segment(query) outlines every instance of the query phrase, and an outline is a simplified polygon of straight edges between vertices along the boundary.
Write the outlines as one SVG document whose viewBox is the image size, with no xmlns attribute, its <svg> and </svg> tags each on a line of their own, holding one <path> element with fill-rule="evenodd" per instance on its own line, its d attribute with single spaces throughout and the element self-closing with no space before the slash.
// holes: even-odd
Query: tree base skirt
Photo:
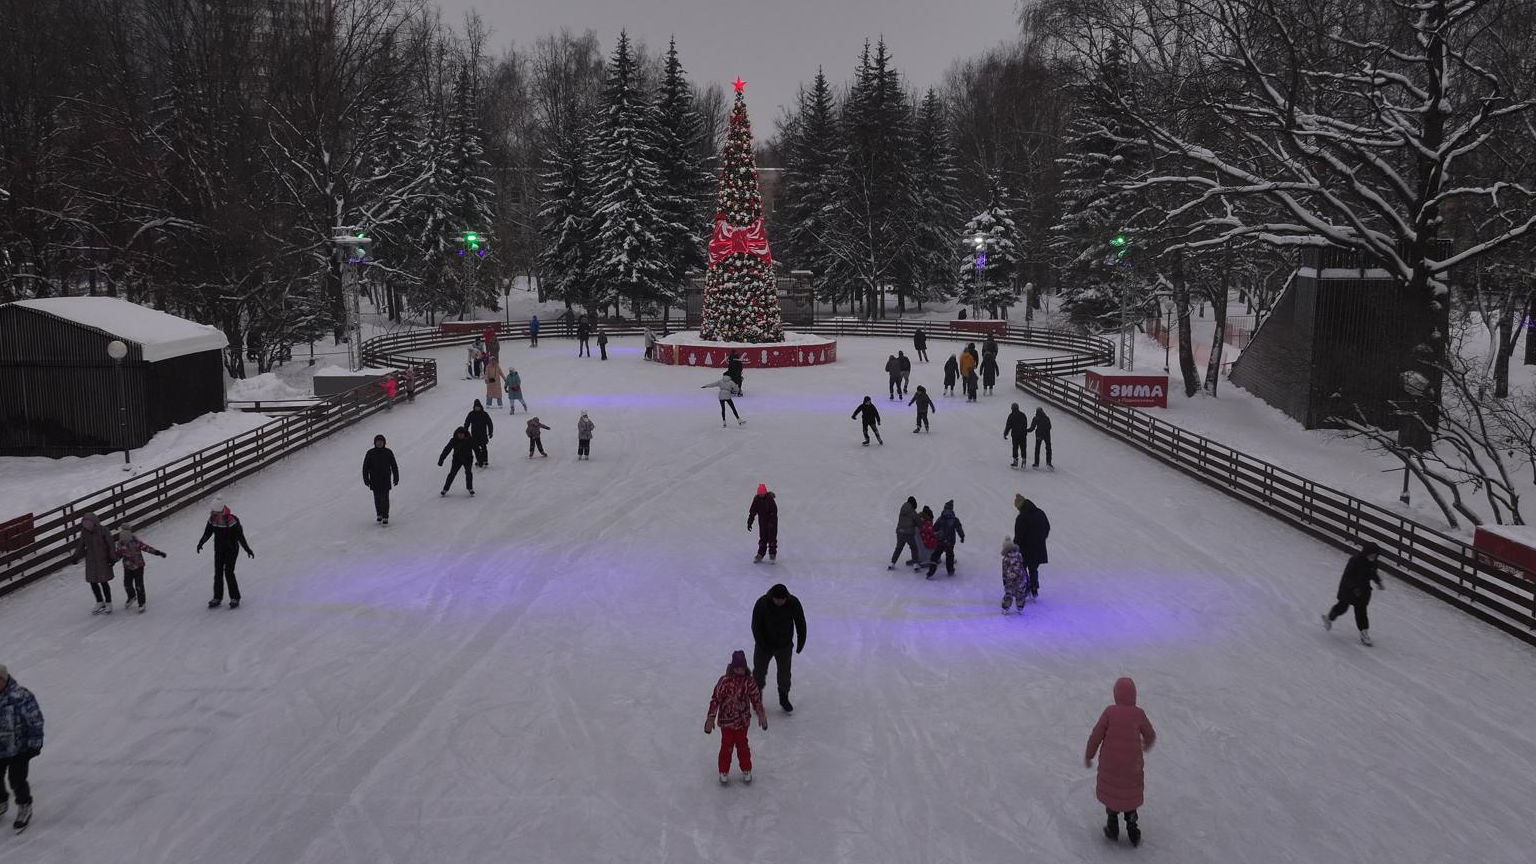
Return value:
<svg viewBox="0 0 1536 864">
<path fill-rule="evenodd" d="M 785 341 L 776 343 L 733 343 L 703 340 L 695 330 L 670 335 L 656 341 L 654 357 L 661 364 L 689 367 L 725 368 L 730 351 L 738 352 L 746 369 L 827 365 L 837 361 L 837 342 L 833 339 L 785 331 Z"/>
</svg>

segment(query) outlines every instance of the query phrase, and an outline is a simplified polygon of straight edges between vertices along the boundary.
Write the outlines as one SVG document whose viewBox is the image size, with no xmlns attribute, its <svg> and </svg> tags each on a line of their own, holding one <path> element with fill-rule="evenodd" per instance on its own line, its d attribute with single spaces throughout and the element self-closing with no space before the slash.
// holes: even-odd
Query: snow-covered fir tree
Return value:
<svg viewBox="0 0 1536 864">
<path fill-rule="evenodd" d="M 499 293 L 493 279 L 481 274 L 484 258 L 464 248 L 464 234 L 475 233 L 482 239 L 481 248 L 490 255 L 494 248 L 487 239 L 494 217 L 495 185 L 490 176 L 490 168 L 485 158 L 479 116 L 479 89 L 476 71 L 464 64 L 460 69 L 453 88 L 451 106 L 447 121 L 447 149 L 445 163 L 448 191 L 446 228 L 449 233 L 446 244 L 458 259 L 459 302 L 461 310 L 485 307 L 495 308 Z"/>
<path fill-rule="evenodd" d="M 668 283 L 679 291 L 684 284 L 686 272 L 704 267 L 704 232 L 709 223 L 712 194 L 711 178 L 705 164 L 708 148 L 704 139 L 704 126 L 695 105 L 694 94 L 682 66 L 673 40 L 669 45 L 656 101 L 660 139 L 660 171 L 663 192 L 656 202 L 664 221 L 660 246 L 662 261 Z"/>
<path fill-rule="evenodd" d="M 919 303 L 952 297 L 957 287 L 954 237 L 962 218 L 958 193 L 959 174 L 945 106 L 935 90 L 929 88 L 916 112 L 907 204 L 909 212 L 907 229 L 912 238 L 902 269 L 898 293 L 898 304 L 910 300 Z"/>
<path fill-rule="evenodd" d="M 752 134 L 744 99 L 744 83 L 738 79 L 720 173 L 714 227 L 709 247 L 709 265 L 703 299 L 701 335 L 704 339 L 732 342 L 778 342 L 783 340 L 781 314 L 763 213 L 759 179 L 753 152 Z"/>
<path fill-rule="evenodd" d="M 839 180 L 840 142 L 835 103 L 830 85 L 823 71 L 819 68 L 810 88 L 799 90 L 795 111 L 780 125 L 780 139 L 785 169 L 775 210 L 775 224 L 783 226 L 781 258 L 796 268 L 811 271 L 817 299 L 828 303 L 851 302 L 848 284 L 829 278 L 835 268 L 835 257 L 830 247 Z"/>
<path fill-rule="evenodd" d="M 608 298 L 600 295 L 595 256 L 596 195 L 592 185 L 585 148 L 588 135 L 579 109 L 566 112 L 561 127 L 548 130 L 540 192 L 545 204 L 538 216 L 544 244 L 538 258 L 541 288 L 546 297 L 589 310 L 606 303 Z"/>
<path fill-rule="evenodd" d="M 1016 300 L 1013 282 L 1022 261 L 1018 246 L 1018 229 L 1009 211 L 1006 191 L 999 180 L 993 178 L 989 202 L 986 209 L 967 222 L 959 237 L 965 251 L 957 273 L 961 301 L 975 311 L 986 310 L 996 318 L 1000 309 L 1011 307 Z"/>
<path fill-rule="evenodd" d="M 597 199 L 595 227 L 595 266 L 598 277 L 629 303 L 637 317 L 680 300 L 680 286 L 670 281 L 664 248 L 668 222 L 661 205 L 666 193 L 661 172 L 662 152 L 657 112 L 644 86 L 626 32 L 622 32 L 609 62 L 603 94 L 588 153 L 590 174 Z"/>
</svg>

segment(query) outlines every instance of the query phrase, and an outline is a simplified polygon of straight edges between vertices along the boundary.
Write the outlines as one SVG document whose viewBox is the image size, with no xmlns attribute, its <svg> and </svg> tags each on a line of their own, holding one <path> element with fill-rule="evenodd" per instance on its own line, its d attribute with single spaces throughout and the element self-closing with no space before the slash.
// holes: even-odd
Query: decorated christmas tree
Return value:
<svg viewBox="0 0 1536 864">
<path fill-rule="evenodd" d="M 701 338 L 717 341 L 759 343 L 784 341 L 776 284 L 772 271 L 772 259 L 764 225 L 758 174 L 752 150 L 752 136 L 744 99 L 744 81 L 735 80 L 735 99 L 722 161 L 713 231 L 708 247 L 709 262 L 703 298 Z"/>
</svg>

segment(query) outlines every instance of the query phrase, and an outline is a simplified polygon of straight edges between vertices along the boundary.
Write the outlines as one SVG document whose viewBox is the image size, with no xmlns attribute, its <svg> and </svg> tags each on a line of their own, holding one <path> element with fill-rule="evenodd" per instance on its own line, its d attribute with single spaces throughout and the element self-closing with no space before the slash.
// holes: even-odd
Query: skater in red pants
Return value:
<svg viewBox="0 0 1536 864">
<path fill-rule="evenodd" d="M 705 725 L 705 734 L 711 734 L 718 718 L 721 735 L 721 745 L 718 761 L 720 784 L 727 784 L 731 761 L 731 750 L 735 749 L 743 777 L 743 782 L 750 784 L 752 779 L 752 765 L 748 737 L 748 731 L 751 714 L 754 710 L 759 718 L 760 729 L 767 730 L 767 721 L 760 690 L 751 675 L 744 651 L 738 650 L 733 653 L 725 675 L 718 680 L 711 698 Z"/>
</svg>

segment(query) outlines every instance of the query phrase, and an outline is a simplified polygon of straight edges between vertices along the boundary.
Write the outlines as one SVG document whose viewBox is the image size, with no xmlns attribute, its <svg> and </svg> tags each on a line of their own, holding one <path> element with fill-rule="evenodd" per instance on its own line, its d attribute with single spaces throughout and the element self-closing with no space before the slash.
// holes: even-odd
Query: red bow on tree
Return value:
<svg viewBox="0 0 1536 864">
<path fill-rule="evenodd" d="M 714 264 L 731 254 L 748 254 L 760 258 L 767 264 L 772 264 L 771 253 L 762 220 L 758 219 L 750 226 L 743 228 L 737 228 L 730 225 L 725 218 L 721 217 L 714 222 L 714 231 L 708 245 L 709 263 Z"/>
</svg>

